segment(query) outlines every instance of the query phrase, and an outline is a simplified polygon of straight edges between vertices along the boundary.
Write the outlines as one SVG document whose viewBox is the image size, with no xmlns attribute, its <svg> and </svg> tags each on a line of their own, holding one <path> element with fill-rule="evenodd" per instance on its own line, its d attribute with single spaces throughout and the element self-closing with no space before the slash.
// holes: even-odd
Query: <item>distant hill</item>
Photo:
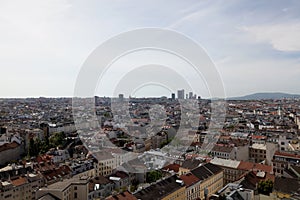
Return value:
<svg viewBox="0 0 300 200">
<path fill-rule="evenodd" d="M 228 100 L 254 100 L 271 99 L 275 99 L 292 98 L 300 98 L 300 95 L 296 94 L 280 93 L 253 93 L 255 94 L 245 95 L 247 96 L 236 97 L 228 98 Z"/>
</svg>

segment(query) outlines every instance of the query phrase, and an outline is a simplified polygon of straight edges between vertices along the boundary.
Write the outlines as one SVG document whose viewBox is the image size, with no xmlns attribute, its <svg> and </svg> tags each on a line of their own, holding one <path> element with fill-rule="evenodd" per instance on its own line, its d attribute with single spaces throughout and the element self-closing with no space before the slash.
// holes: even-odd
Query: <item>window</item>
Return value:
<svg viewBox="0 0 300 200">
<path fill-rule="evenodd" d="M 74 190 L 77 190 L 77 186 L 76 187 L 75 185 Z"/>
<path fill-rule="evenodd" d="M 74 193 L 74 198 L 77 198 L 77 192 Z"/>
</svg>

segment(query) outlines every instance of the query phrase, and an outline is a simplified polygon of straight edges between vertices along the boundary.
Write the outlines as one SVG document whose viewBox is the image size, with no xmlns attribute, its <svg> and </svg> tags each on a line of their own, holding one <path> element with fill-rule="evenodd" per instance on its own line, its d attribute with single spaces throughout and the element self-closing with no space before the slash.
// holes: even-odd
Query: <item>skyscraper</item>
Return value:
<svg viewBox="0 0 300 200">
<path fill-rule="evenodd" d="M 193 92 L 189 92 L 189 99 L 193 99 Z"/>
<path fill-rule="evenodd" d="M 175 93 L 172 93 L 171 96 L 172 100 L 175 100 Z"/>
<path fill-rule="evenodd" d="M 123 94 L 119 94 L 119 102 L 123 102 L 124 98 L 124 95 Z"/>
<path fill-rule="evenodd" d="M 184 99 L 184 94 L 185 96 L 184 91 L 184 89 L 180 90 L 177 91 L 178 95 L 177 94 L 178 98 L 179 99 Z"/>
</svg>

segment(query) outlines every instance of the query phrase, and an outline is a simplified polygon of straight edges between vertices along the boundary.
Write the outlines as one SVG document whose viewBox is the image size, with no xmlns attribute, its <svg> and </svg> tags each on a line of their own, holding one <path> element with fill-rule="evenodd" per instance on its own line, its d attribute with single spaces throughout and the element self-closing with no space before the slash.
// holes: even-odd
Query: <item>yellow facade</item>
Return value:
<svg viewBox="0 0 300 200">
<path fill-rule="evenodd" d="M 200 196 L 201 199 L 204 199 L 204 192 L 205 188 L 208 189 L 208 197 L 212 195 L 213 194 L 215 194 L 218 190 L 222 189 L 223 185 L 223 171 L 221 171 L 221 172 L 213 176 L 212 176 L 201 182 L 199 186 Z"/>
<path fill-rule="evenodd" d="M 278 192 L 274 192 L 274 193 L 278 198 L 282 199 L 286 198 L 284 199 L 290 199 L 291 195 L 289 194 Z"/>
<path fill-rule="evenodd" d="M 185 200 L 186 198 L 186 190 L 185 192 L 186 188 L 185 187 L 181 187 L 181 188 L 177 190 L 163 198 L 161 199 L 164 200 Z"/>
</svg>

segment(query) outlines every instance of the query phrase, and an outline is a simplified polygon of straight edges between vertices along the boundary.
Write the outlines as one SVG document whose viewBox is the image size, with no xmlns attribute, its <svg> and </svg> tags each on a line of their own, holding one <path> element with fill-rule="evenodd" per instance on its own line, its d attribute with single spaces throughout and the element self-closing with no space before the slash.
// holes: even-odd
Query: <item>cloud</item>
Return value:
<svg viewBox="0 0 300 200">
<path fill-rule="evenodd" d="M 288 22 L 290 23 L 277 24 L 269 25 L 249 26 L 245 26 L 241 28 L 241 29 L 249 34 L 257 42 L 261 42 L 268 43 L 275 49 L 281 51 L 293 52 L 294 51 L 300 51 L 300 39 L 299 35 L 300 31 L 300 22 L 296 22 L 294 23 Z"/>
</svg>

